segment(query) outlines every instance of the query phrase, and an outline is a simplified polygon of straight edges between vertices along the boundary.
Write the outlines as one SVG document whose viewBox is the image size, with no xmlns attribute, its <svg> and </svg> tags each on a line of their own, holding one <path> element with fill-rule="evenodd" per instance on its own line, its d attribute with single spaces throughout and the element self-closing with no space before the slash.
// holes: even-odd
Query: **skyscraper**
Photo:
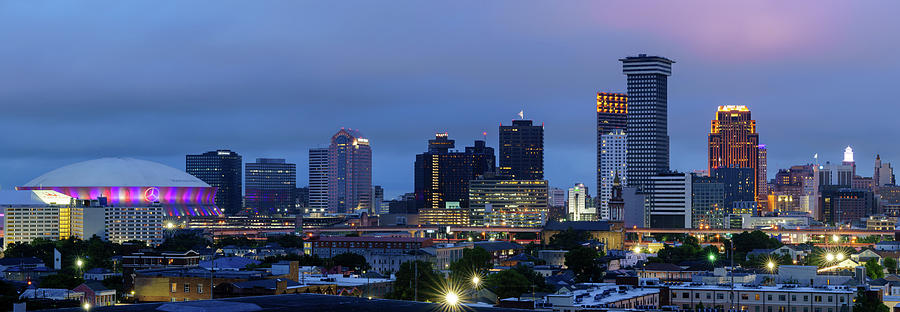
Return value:
<svg viewBox="0 0 900 312">
<path fill-rule="evenodd" d="M 500 159 L 499 163 L 501 175 L 517 180 L 542 180 L 544 175 L 543 168 L 543 126 L 537 126 L 533 125 L 531 120 L 513 120 L 512 125 L 508 126 L 501 125 L 499 129 Z"/>
<path fill-rule="evenodd" d="M 667 77 L 671 75 L 671 65 L 675 62 L 663 57 L 641 54 L 635 57 L 627 57 L 619 60 L 623 63 L 623 72 L 627 77 L 628 110 L 627 117 L 627 164 L 628 170 L 626 175 L 629 186 L 642 188 L 650 177 L 669 171 L 669 138 L 667 130 Z"/>
<path fill-rule="evenodd" d="M 568 200 L 567 202 L 568 206 L 567 213 L 570 221 L 594 221 L 587 218 L 587 197 L 588 195 L 586 186 L 582 183 L 578 183 L 568 189 Z"/>
<path fill-rule="evenodd" d="M 384 214 L 388 213 L 387 209 L 382 208 L 384 201 L 384 191 L 382 187 L 376 184 L 373 188 L 373 197 L 372 214 Z"/>
<path fill-rule="evenodd" d="M 707 227 L 712 228 L 725 228 L 725 219 L 727 214 L 731 212 L 730 208 L 726 209 L 724 195 L 725 197 L 725 185 L 721 180 L 714 177 L 696 176 L 692 176 L 692 228 L 699 228 Z"/>
<path fill-rule="evenodd" d="M 768 198 L 767 159 L 767 148 L 765 144 L 758 144 L 758 158 L 756 188 L 757 186 L 757 200 L 759 203 L 760 207 L 767 207 L 766 203 Z"/>
<path fill-rule="evenodd" d="M 328 208 L 330 212 L 349 213 L 359 210 L 369 212 L 372 204 L 372 152 L 368 139 L 363 137 L 358 130 L 342 129 L 332 137 L 328 152 Z"/>
<path fill-rule="evenodd" d="M 756 123 L 751 117 L 751 112 L 746 106 L 740 105 L 719 106 L 716 115 L 716 119 L 712 120 L 710 132 L 708 136 L 708 162 L 711 175 L 716 168 L 751 168 L 753 177 L 752 190 L 753 198 L 748 201 L 757 201 L 759 173 L 759 137 L 756 131 Z M 730 204 L 726 197 L 726 205 Z"/>
<path fill-rule="evenodd" d="M 309 207 L 305 213 L 326 213 L 328 206 L 328 148 L 311 148 L 309 151 L 308 170 L 309 198 Z"/>
<path fill-rule="evenodd" d="M 616 172 L 607 172 L 603 170 L 603 161 L 606 155 L 604 148 L 604 135 L 620 134 L 624 137 L 627 121 L 627 96 L 623 94 L 602 92 L 597 94 L 597 102 L 596 106 L 597 112 L 597 185 L 602 207 L 606 208 L 606 202 L 604 199 L 608 200 L 613 176 Z M 625 171 L 620 171 L 621 176 L 625 174 Z M 624 144 L 621 150 L 625 150 Z M 624 160 L 622 163 L 624 170 Z"/>
<path fill-rule="evenodd" d="M 495 159 L 493 148 L 486 147 L 484 141 L 476 140 L 474 147 L 465 147 L 465 152 L 454 151 L 450 150 L 455 147 L 455 141 L 449 139 L 447 133 L 437 133 L 434 139 L 429 140 L 427 152 L 416 155 L 415 166 L 415 180 L 414 184 L 418 209 L 444 209 L 447 203 L 453 203 L 464 208 L 468 208 L 468 191 L 469 181 L 474 180 L 479 176 L 494 171 Z"/>
<path fill-rule="evenodd" d="M 196 155 L 186 155 L 186 160 L 185 171 L 212 186 L 217 188 L 215 201 L 217 206 L 227 214 L 231 215 L 236 214 L 242 210 L 242 157 L 238 154 L 229 150 L 218 150 Z"/>
<path fill-rule="evenodd" d="M 627 168 L 626 164 L 627 158 L 627 136 L 622 129 L 615 129 L 611 132 L 601 136 L 600 145 L 600 152 L 598 156 L 600 163 L 598 175 L 599 180 L 598 182 L 599 192 L 598 196 L 599 202 L 597 206 L 599 215 L 601 219 L 608 219 L 610 215 L 609 210 L 608 203 L 612 196 L 612 185 L 614 180 L 618 179 L 623 186 L 627 186 L 627 179 L 623 179 L 627 174 Z"/>
<path fill-rule="evenodd" d="M 253 212 L 260 214 L 284 214 L 293 212 L 296 205 L 296 164 L 288 163 L 283 159 L 265 158 L 257 158 L 255 163 L 247 163 L 245 169 L 245 185 L 246 189 L 245 206 Z"/>
<path fill-rule="evenodd" d="M 665 173 L 650 177 L 645 185 L 643 193 L 645 194 L 646 198 L 644 225 L 653 228 L 690 228 L 692 224 L 692 174 L 675 173 Z"/>
<path fill-rule="evenodd" d="M 890 163 L 882 163 L 882 160 L 880 159 L 880 155 L 876 155 L 876 158 L 874 168 L 873 179 L 877 186 L 894 185 L 894 179 L 893 170 Z"/>
</svg>

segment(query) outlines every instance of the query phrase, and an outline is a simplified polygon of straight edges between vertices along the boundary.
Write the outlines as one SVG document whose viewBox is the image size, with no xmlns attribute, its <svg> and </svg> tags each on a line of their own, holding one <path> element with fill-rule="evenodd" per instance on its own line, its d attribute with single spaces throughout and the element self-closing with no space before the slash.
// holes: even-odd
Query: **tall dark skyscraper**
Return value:
<svg viewBox="0 0 900 312">
<path fill-rule="evenodd" d="M 359 131 L 350 129 L 341 129 L 332 137 L 328 152 L 328 208 L 329 212 L 348 213 L 359 210 L 371 212 L 373 186 L 372 181 L 372 151 L 368 139 L 363 137 Z"/>
<path fill-rule="evenodd" d="M 458 202 L 460 207 L 468 208 L 468 190 L 469 182 L 486 173 L 494 171 L 495 167 L 495 156 L 493 148 L 487 147 L 484 141 L 476 140 L 474 146 L 465 148 L 465 152 L 450 150 L 455 147 L 455 141 L 449 139 L 447 133 L 439 133 L 435 135 L 435 139 L 429 140 L 428 151 L 416 156 L 415 167 L 415 184 L 416 204 L 418 209 L 443 209 L 447 202 Z"/>
<path fill-rule="evenodd" d="M 197 155 L 186 155 L 186 160 L 185 171 L 212 186 L 217 188 L 215 201 L 217 206 L 230 216 L 242 211 L 242 156 L 229 150 L 216 150 Z"/>
<path fill-rule="evenodd" d="M 286 214 L 294 211 L 296 204 L 296 164 L 286 163 L 284 159 L 257 158 L 255 163 L 247 163 L 245 169 L 245 185 L 246 189 L 245 206 L 253 212 L 266 215 L 277 214 Z"/>
<path fill-rule="evenodd" d="M 620 184 L 625 181 L 621 180 L 626 176 L 626 152 L 627 138 L 626 134 L 627 112 L 627 96 L 623 94 L 602 92 L 597 94 L 596 108 L 597 112 L 597 184 L 598 214 L 602 220 L 611 218 L 608 205 L 608 201 L 612 198 L 612 182 L 617 179 Z"/>
<path fill-rule="evenodd" d="M 634 187 L 642 187 L 648 181 L 649 177 L 669 171 L 669 138 L 667 130 L 667 77 L 671 75 L 671 65 L 675 62 L 664 57 L 642 55 L 620 59 L 623 64 L 623 72 L 627 77 L 628 112 L 627 117 L 627 177 L 628 185 Z"/>
<path fill-rule="evenodd" d="M 500 174 L 506 177 L 518 180 L 542 180 L 544 175 L 543 168 L 543 126 L 537 126 L 533 125 L 531 120 L 513 120 L 512 125 L 508 126 L 501 125 L 499 129 L 500 158 L 499 165 Z"/>
</svg>

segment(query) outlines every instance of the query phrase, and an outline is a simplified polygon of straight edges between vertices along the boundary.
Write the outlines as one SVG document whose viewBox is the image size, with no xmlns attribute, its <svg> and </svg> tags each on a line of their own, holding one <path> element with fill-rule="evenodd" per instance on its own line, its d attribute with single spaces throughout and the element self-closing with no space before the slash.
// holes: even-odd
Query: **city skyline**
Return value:
<svg viewBox="0 0 900 312">
<path fill-rule="evenodd" d="M 459 27 L 450 19 L 437 19 L 416 32 L 397 29 L 398 24 L 376 18 L 390 9 L 405 21 L 415 17 L 414 11 L 393 6 L 359 11 L 359 21 L 340 28 L 321 17 L 340 9 L 300 4 L 301 19 L 254 7 L 239 8 L 270 15 L 271 25 L 224 18 L 238 9 L 224 6 L 198 16 L 209 23 L 197 32 L 182 32 L 190 27 L 187 17 L 171 8 L 113 6 L 116 18 L 73 6 L 58 15 L 39 10 L 38 4 L 11 4 L 2 14 L 0 32 L 0 38 L 18 44 L 0 48 L 11 71 L 0 73 L 0 100 L 7 112 L 0 119 L 1 141 L 5 147 L 0 186 L 6 191 L 56 167 L 101 157 L 136 157 L 180 168 L 187 153 L 228 148 L 251 160 L 260 157 L 284 158 L 303 167 L 308 151 L 341 127 L 360 129 L 373 141 L 373 184 L 385 186 L 386 198 L 412 191 L 413 162 L 422 142 L 437 132 L 447 132 L 462 143 L 481 138 L 486 130 L 489 146 L 498 148 L 496 126 L 524 110 L 527 118 L 545 125 L 545 173 L 552 186 L 565 187 L 580 181 L 595 190 L 594 108 L 596 91 L 625 92 L 625 82 L 617 58 L 645 53 L 678 60 L 669 83 L 669 129 L 672 169 L 683 171 L 704 168 L 708 110 L 719 105 L 746 105 L 752 109 L 768 149 L 769 179 L 778 169 L 812 162 L 813 154 L 837 164 L 841 149 L 850 144 L 856 153 L 860 175 L 871 176 L 875 154 L 888 163 L 900 159 L 900 148 L 880 143 L 889 141 L 892 110 L 888 91 L 900 64 L 890 57 L 875 66 L 858 61 L 892 51 L 899 41 L 854 35 L 874 31 L 890 8 L 834 5 L 792 15 L 791 10 L 772 10 L 774 2 L 726 7 L 717 3 L 719 17 L 695 13 L 704 23 L 732 17 L 737 22 L 716 33 L 699 26 L 703 23 L 667 28 L 689 17 L 668 17 L 659 12 L 674 9 L 665 5 L 648 16 L 659 18 L 646 26 L 600 12 L 565 6 L 541 9 L 551 12 L 541 20 L 553 26 L 539 30 L 518 21 L 539 9 L 495 5 L 473 14 L 473 26 Z M 371 47 L 367 52 L 330 53 L 345 46 L 325 46 L 336 37 Z M 850 117 L 854 127 L 820 127 L 821 120 L 844 120 Z M 72 46 L 68 53 L 47 53 L 46 44 Z M 321 114 L 336 107 L 347 111 L 344 117 L 320 118 Z M 757 21 L 737 14 L 748 9 L 764 16 Z M 269 55 L 280 46 L 301 56 Z M 62 129 L 74 129 L 75 140 L 58 136 Z M 364 39 L 363 26 L 380 33 L 372 39 Z M 507 27 L 492 24 L 496 17 L 513 23 Z M 770 26 L 781 36 L 761 36 Z M 246 120 L 271 120 L 264 128 Z M 122 16 L 134 17 L 134 24 L 122 25 Z M 93 24 L 69 27 L 87 19 L 97 19 Z M 416 60 L 396 60 L 394 53 L 407 58 L 419 54 Z M 307 181 L 306 170 L 299 170 L 298 181 Z M 290 32 L 319 25 L 294 37 Z M 614 47 L 602 43 L 607 40 L 622 40 Z M 228 51 L 242 46 L 249 54 Z M 630 13 L 636 6 L 616 5 Z M 321 65 L 304 61 L 311 58 L 321 59 Z M 110 29 L 94 36 L 95 27 Z M 448 53 L 432 45 L 455 48 Z M 223 130 L 222 121 L 237 124 Z M 466 37 L 485 32 L 479 40 Z M 476 51 L 462 47 L 478 43 Z M 696 9 L 696 3 L 677 10 Z M 433 96 L 438 85 L 442 96 Z M 162 18 L 173 22 L 160 26 Z"/>
</svg>

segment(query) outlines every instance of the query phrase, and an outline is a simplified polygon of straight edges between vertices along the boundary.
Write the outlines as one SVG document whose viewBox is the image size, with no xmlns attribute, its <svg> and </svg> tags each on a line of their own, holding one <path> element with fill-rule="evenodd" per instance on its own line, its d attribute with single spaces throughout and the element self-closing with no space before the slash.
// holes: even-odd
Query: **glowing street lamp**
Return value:
<svg viewBox="0 0 900 312">
<path fill-rule="evenodd" d="M 90 303 L 84 303 L 82 307 L 86 311 L 90 310 L 91 306 Z"/>
<path fill-rule="evenodd" d="M 640 254 L 641 252 L 641 248 L 640 246 L 636 246 L 633 248 L 633 252 L 636 254 Z"/>
<path fill-rule="evenodd" d="M 449 291 L 445 296 L 445 304 L 449 305 L 450 306 L 455 306 L 460 303 L 459 302 L 459 296 L 453 291 Z"/>
<path fill-rule="evenodd" d="M 833 242 L 838 243 L 840 239 L 838 235 L 833 235 L 832 238 Z"/>
<path fill-rule="evenodd" d="M 845 255 L 842 253 L 837 253 L 836 256 L 835 256 L 838 261 L 840 261 L 844 260 Z"/>
<path fill-rule="evenodd" d="M 477 275 L 476 275 L 472 278 L 472 282 L 474 287 L 478 287 L 480 283 L 480 277 Z"/>
<path fill-rule="evenodd" d="M 775 263 L 773 261 L 769 261 L 766 265 L 769 271 L 773 271 L 775 267 Z"/>
<path fill-rule="evenodd" d="M 834 261 L 835 257 L 835 255 L 831 253 L 827 253 L 825 257 L 826 261 L 830 262 Z"/>
<path fill-rule="evenodd" d="M 77 259 L 76 262 L 76 266 L 80 269 L 82 268 L 84 263 L 83 262 L 81 259 Z"/>
</svg>

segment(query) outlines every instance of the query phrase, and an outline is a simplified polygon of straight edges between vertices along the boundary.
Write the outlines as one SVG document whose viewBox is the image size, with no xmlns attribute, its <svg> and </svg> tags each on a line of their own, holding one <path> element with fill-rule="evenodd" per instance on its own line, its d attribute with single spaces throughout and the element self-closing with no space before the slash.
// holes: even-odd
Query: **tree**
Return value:
<svg viewBox="0 0 900 312">
<path fill-rule="evenodd" d="M 332 257 L 332 265 L 336 266 L 341 265 L 339 266 L 350 268 L 354 270 L 365 270 L 369 269 L 369 265 L 364 256 L 354 253 L 348 253 L 337 254 L 336 256 Z"/>
<path fill-rule="evenodd" d="M 545 277 L 541 275 L 528 266 L 523 264 L 519 264 L 511 269 L 520 274 L 528 280 L 529 280 L 530 284 L 535 286 L 536 289 L 542 291 L 550 291 L 550 290 L 546 283 Z"/>
<path fill-rule="evenodd" d="M 13 303 L 17 302 L 19 297 L 18 291 L 14 285 L 4 281 L 0 281 L 0 310 L 11 311 L 13 310 Z"/>
<path fill-rule="evenodd" d="M 581 243 L 591 239 L 590 233 L 583 231 L 579 231 L 569 228 L 568 229 L 560 232 L 554 235 L 550 238 L 549 245 L 550 247 L 564 250 L 572 250 L 576 248 L 581 247 Z"/>
<path fill-rule="evenodd" d="M 474 247 L 476 248 L 464 249 L 462 257 L 458 260 L 450 264 L 451 278 L 454 280 L 460 280 L 469 279 L 475 274 L 483 276 L 493 266 L 491 262 L 492 258 L 491 254 L 481 247 Z"/>
<path fill-rule="evenodd" d="M 870 293 L 864 290 L 860 290 L 857 294 L 853 310 L 855 312 L 890 312 L 890 308 L 884 305 L 880 296 L 876 292 Z"/>
<path fill-rule="evenodd" d="M 877 259 L 873 258 L 865 262 L 865 267 L 867 276 L 872 279 L 876 279 L 884 277 L 884 268 L 879 264 Z"/>
<path fill-rule="evenodd" d="M 756 249 L 774 249 L 782 246 L 783 245 L 778 239 L 771 237 L 763 232 L 758 230 L 755 230 L 751 232 L 745 232 L 733 235 L 732 240 L 734 244 L 735 251 L 741 253 L 746 253 Z"/>
<path fill-rule="evenodd" d="M 505 270 L 489 275 L 486 279 L 486 286 L 500 298 L 518 298 L 521 294 L 531 290 L 532 285 L 531 281 L 521 274 L 516 270 Z"/>
<path fill-rule="evenodd" d="M 298 248 L 302 247 L 303 242 L 303 238 L 300 236 L 289 234 L 288 235 L 272 236 L 268 237 L 267 240 L 268 243 L 276 243 L 283 247 L 288 248 Z"/>
<path fill-rule="evenodd" d="M 54 288 L 71 289 L 76 287 L 84 282 L 83 279 L 70 274 L 56 274 L 43 277 L 40 282 L 40 288 Z"/>
<path fill-rule="evenodd" d="M 438 291 L 443 280 L 438 273 L 432 267 L 432 263 L 425 261 L 417 260 L 416 262 L 408 261 L 401 264 L 395 276 L 396 279 L 393 285 L 393 290 L 386 297 L 390 299 L 413 300 L 417 296 L 420 301 L 430 300 L 434 301 L 438 300 Z"/>
<path fill-rule="evenodd" d="M 888 257 L 883 259 L 883 262 L 885 267 L 890 274 L 896 274 L 897 272 L 897 268 L 898 264 L 896 258 Z"/>
<path fill-rule="evenodd" d="M 600 272 L 600 268 L 596 260 L 599 256 L 596 250 L 582 246 L 569 251 L 565 255 L 565 265 L 576 274 L 576 280 L 580 282 L 591 282 L 599 279 L 602 272 Z"/>
</svg>

